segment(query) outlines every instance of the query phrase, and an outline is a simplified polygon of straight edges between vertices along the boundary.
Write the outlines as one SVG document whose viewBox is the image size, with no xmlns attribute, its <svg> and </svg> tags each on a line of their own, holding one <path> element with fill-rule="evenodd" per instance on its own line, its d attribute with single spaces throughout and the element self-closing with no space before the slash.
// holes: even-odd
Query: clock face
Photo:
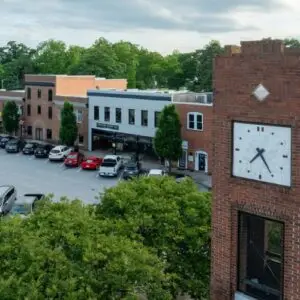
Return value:
<svg viewBox="0 0 300 300">
<path fill-rule="evenodd" d="M 234 122 L 233 131 L 233 162 L 232 175 L 238 177 L 255 180 L 268 183 L 272 183 L 287 186 L 291 186 L 291 128 L 289 127 L 254 124 Z"/>
</svg>

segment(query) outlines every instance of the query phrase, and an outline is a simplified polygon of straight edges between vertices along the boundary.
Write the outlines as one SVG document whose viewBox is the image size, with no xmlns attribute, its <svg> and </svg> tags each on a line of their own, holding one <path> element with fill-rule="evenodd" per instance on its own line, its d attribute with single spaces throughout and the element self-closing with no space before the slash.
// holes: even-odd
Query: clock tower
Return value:
<svg viewBox="0 0 300 300">
<path fill-rule="evenodd" d="M 285 48 L 282 41 L 266 39 L 260 41 L 242 42 L 240 46 L 225 46 L 225 54 L 216 58 L 214 64 L 214 114 L 213 137 L 214 142 L 213 163 L 212 245 L 211 300 L 225 300 L 232 299 L 243 300 L 258 299 L 267 300 L 300 299 L 300 84 L 300 49 Z"/>
</svg>

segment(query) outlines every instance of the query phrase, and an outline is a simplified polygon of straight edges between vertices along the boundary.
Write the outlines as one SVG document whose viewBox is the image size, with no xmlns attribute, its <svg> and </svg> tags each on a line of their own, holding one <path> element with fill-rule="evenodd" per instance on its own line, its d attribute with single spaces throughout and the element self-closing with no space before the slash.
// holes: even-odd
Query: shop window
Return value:
<svg viewBox="0 0 300 300">
<path fill-rule="evenodd" d="M 128 112 L 128 121 L 130 125 L 134 125 L 135 123 L 135 110 L 133 109 L 129 109 Z"/>
<path fill-rule="evenodd" d="M 155 127 L 156 129 L 159 125 L 159 122 L 160 112 L 156 111 L 155 112 L 155 116 L 154 120 L 155 124 L 154 123 Z"/>
<path fill-rule="evenodd" d="M 278 300 L 282 299 L 283 291 L 283 243 L 284 223 L 245 213 L 239 213 L 239 241 L 238 250 L 239 260 L 238 267 L 238 290 L 257 299 L 274 300 Z"/>
<path fill-rule="evenodd" d="M 52 130 L 51 129 L 47 129 L 47 139 L 50 140 L 52 139 Z"/>
<path fill-rule="evenodd" d="M 121 108 L 116 108 L 115 115 L 116 113 L 115 117 L 116 119 L 116 123 L 121 123 L 122 121 L 122 113 Z"/>
<path fill-rule="evenodd" d="M 106 122 L 110 122 L 110 108 L 109 107 L 105 107 L 104 110 L 104 121 Z"/>
<path fill-rule="evenodd" d="M 144 126 L 148 126 L 148 111 L 146 110 L 142 110 L 141 113 L 141 125 Z"/>
</svg>

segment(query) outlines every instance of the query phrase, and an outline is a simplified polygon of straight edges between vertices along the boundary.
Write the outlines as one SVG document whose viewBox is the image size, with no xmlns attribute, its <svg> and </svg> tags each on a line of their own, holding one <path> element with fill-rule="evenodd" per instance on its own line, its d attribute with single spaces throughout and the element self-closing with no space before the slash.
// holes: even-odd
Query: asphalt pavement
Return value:
<svg viewBox="0 0 300 300">
<path fill-rule="evenodd" d="M 33 156 L 28 156 L 21 153 L 15 154 L 7 154 L 4 149 L 0 149 L 0 185 L 10 184 L 16 187 L 18 195 L 29 193 L 37 193 L 54 194 L 54 200 L 58 201 L 61 197 L 66 196 L 70 199 L 80 198 L 84 203 L 93 203 L 97 202 L 96 197 L 107 188 L 115 186 L 121 178 L 121 172 L 117 178 L 107 178 L 99 177 L 97 171 L 86 171 L 79 168 L 66 168 L 62 162 L 51 162 L 47 159 L 37 159 Z"/>
</svg>

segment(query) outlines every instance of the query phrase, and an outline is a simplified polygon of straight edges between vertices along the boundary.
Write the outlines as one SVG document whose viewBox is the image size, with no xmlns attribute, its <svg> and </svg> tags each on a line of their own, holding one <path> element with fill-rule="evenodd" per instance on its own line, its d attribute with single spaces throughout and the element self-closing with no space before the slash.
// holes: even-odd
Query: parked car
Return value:
<svg viewBox="0 0 300 300">
<path fill-rule="evenodd" d="M 15 187 L 11 185 L 4 185 L 0 186 L 0 215 L 5 215 L 10 212 L 10 211 L 13 206 L 13 205 L 17 198 L 17 192 Z"/>
<path fill-rule="evenodd" d="M 24 147 L 26 143 L 25 142 L 24 140 L 16 139 L 12 139 L 6 143 L 5 148 L 6 152 L 9 153 L 17 153 L 21 151 Z"/>
<path fill-rule="evenodd" d="M 62 161 L 72 152 L 72 148 L 65 146 L 61 145 L 53 148 L 50 152 L 48 157 L 50 161 Z"/>
<path fill-rule="evenodd" d="M 100 158 L 95 156 L 91 156 L 89 157 L 81 163 L 81 168 L 85 170 L 95 170 L 99 168 L 103 161 L 103 158 Z"/>
<path fill-rule="evenodd" d="M 4 149 L 6 145 L 7 142 L 14 139 L 14 137 L 10 136 L 4 136 L 6 137 L 2 137 L 0 141 L 0 147 Z"/>
<path fill-rule="evenodd" d="M 9 215 L 13 216 L 17 215 L 21 215 L 22 217 L 26 217 L 32 213 L 33 213 L 36 207 L 37 202 L 43 198 L 44 198 L 44 194 L 25 194 L 23 197 L 19 198 L 15 201 L 9 214 Z"/>
<path fill-rule="evenodd" d="M 101 165 L 99 169 L 99 175 L 102 176 L 111 176 L 109 177 L 117 176 L 120 170 L 123 166 L 123 161 L 120 156 L 116 155 L 106 155 L 103 160 Z"/>
<path fill-rule="evenodd" d="M 165 176 L 166 174 L 164 170 L 158 169 L 150 169 L 149 174 L 148 172 L 148 177 L 153 176 Z"/>
<path fill-rule="evenodd" d="M 124 169 L 123 178 L 125 180 L 131 179 L 131 178 L 139 176 L 142 172 L 140 163 L 136 161 L 130 161 L 125 165 Z"/>
<path fill-rule="evenodd" d="M 70 167 L 78 167 L 82 162 L 84 158 L 84 155 L 80 152 L 70 152 L 70 153 L 66 158 L 64 162 L 65 166 Z"/>
<path fill-rule="evenodd" d="M 28 144 L 27 142 L 22 151 L 23 154 L 28 155 L 32 155 L 36 152 L 35 151 L 39 146 L 39 144 L 34 142 L 29 142 Z"/>
<path fill-rule="evenodd" d="M 36 158 L 48 158 L 50 152 L 53 148 L 53 146 L 49 144 L 42 144 L 40 145 L 35 149 L 34 154 Z"/>
</svg>

